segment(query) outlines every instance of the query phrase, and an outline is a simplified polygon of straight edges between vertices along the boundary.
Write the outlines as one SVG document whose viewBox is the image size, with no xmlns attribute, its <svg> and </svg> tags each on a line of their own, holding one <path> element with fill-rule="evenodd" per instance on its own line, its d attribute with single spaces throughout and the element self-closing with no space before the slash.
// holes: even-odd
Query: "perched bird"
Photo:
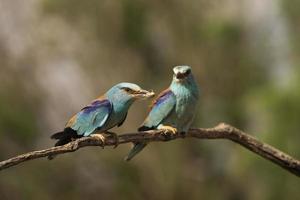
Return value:
<svg viewBox="0 0 300 200">
<path fill-rule="evenodd" d="M 64 145 L 77 138 L 91 135 L 100 138 L 104 144 L 104 135 L 95 133 L 103 133 L 112 134 L 116 137 L 115 133 L 108 132 L 108 130 L 116 126 L 121 126 L 125 120 L 129 109 L 133 102 L 138 99 L 145 99 L 154 96 L 154 93 L 141 89 L 138 85 L 131 83 L 121 83 L 112 87 L 107 93 L 93 101 L 70 119 L 67 123 L 64 130 L 60 132 L 53 134 L 50 138 L 58 140 L 55 145 L 56 146 Z"/>
<path fill-rule="evenodd" d="M 164 134 L 170 133 L 175 134 L 178 132 L 180 133 L 184 133 L 188 131 L 194 118 L 198 100 L 199 96 L 199 90 L 196 82 L 191 72 L 191 67 L 187 66 L 177 66 L 173 68 L 174 73 L 172 82 L 168 89 L 164 90 L 154 101 L 151 107 L 151 109 L 146 119 L 138 131 L 144 131 L 156 129 L 160 129 L 164 130 Z M 148 144 L 145 142 L 137 142 L 124 160 L 129 161 L 144 148 Z"/>
</svg>

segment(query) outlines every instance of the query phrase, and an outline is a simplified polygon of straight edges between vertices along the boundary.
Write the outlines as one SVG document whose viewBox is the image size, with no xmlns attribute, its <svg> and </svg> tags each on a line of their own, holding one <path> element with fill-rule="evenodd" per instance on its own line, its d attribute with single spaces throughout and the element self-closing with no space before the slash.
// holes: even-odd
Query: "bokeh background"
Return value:
<svg viewBox="0 0 300 200">
<path fill-rule="evenodd" d="M 124 81 L 134 82 L 147 89 L 152 89 L 158 92 L 168 86 L 171 80 L 173 66 L 183 64 L 190 65 L 201 87 L 201 100 L 194 127 L 211 127 L 224 121 L 244 130 L 300 159 L 299 133 L 300 117 L 300 58 L 300 0 L 186 0 L 151 1 L 133 0 L 0 0 L 0 160 L 25 152 L 50 147 L 54 143 L 48 138 L 51 134 L 62 129 L 67 119 L 83 106 L 115 84 Z M 28 199 L 32 200 L 97 199 L 226 199 L 235 200 L 244 199 L 269 200 L 295 199 L 300 196 L 299 179 L 267 161 L 228 141 L 216 140 L 212 141 L 187 139 L 164 143 L 153 143 L 130 163 L 122 161 L 131 145 L 120 145 L 117 149 L 92 147 L 58 157 L 54 160 L 38 159 L 0 172 L 0 198 L 12 200 Z M 135 103 L 130 111 L 126 123 L 115 131 L 120 133 L 134 131 L 145 118 L 149 101 Z"/>
</svg>

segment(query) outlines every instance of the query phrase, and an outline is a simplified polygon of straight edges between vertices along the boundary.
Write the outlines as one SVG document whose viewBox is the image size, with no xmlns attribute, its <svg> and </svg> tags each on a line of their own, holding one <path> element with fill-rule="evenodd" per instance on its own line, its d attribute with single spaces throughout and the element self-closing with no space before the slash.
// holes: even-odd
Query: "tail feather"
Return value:
<svg viewBox="0 0 300 200">
<path fill-rule="evenodd" d="M 133 147 L 125 158 L 124 160 L 127 161 L 129 161 L 141 151 L 142 151 L 147 144 L 148 143 L 142 142 L 138 142 L 140 143 L 135 143 Z"/>
<path fill-rule="evenodd" d="M 151 130 L 154 128 L 146 126 L 142 126 L 138 128 L 138 131 L 146 131 Z"/>
<path fill-rule="evenodd" d="M 146 142 L 137 142 L 139 143 L 134 143 L 134 146 L 133 147 L 125 158 L 124 160 L 127 161 L 129 161 L 145 148 L 147 144 Z M 152 129 L 154 129 L 146 126 L 140 126 L 142 127 L 138 128 L 138 131 L 147 131 Z"/>
<path fill-rule="evenodd" d="M 79 135 L 78 136 L 76 131 L 70 128 L 65 128 L 63 131 L 56 133 L 51 136 L 51 140 L 52 139 L 58 140 L 55 145 L 56 146 L 60 146 L 66 144 L 70 142 L 74 139 L 82 137 L 82 136 Z"/>
<path fill-rule="evenodd" d="M 70 128 L 65 128 L 63 131 L 56 133 L 51 136 L 51 139 L 58 140 L 55 144 L 55 146 L 60 146 L 68 143 L 77 138 L 83 137 L 76 134 L 78 133 L 74 130 Z M 52 155 L 47 157 L 49 158 L 47 159 L 51 160 L 56 156 L 54 155 Z"/>
<path fill-rule="evenodd" d="M 58 132 L 50 136 L 52 137 L 49 138 L 54 139 L 58 139 L 62 138 L 65 134 L 65 132 L 63 131 L 59 132 Z"/>
</svg>

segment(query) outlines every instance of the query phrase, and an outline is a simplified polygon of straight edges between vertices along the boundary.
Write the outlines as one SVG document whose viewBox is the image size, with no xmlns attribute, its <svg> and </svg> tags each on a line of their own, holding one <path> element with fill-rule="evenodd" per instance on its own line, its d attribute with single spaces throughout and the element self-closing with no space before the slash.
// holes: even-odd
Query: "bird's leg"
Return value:
<svg viewBox="0 0 300 200">
<path fill-rule="evenodd" d="M 167 135 L 171 133 L 173 135 L 175 135 L 177 133 L 177 129 L 175 127 L 163 125 L 162 125 L 158 126 L 158 128 L 159 130 L 163 130 L 163 134 L 162 132 L 163 135 Z"/>
<path fill-rule="evenodd" d="M 113 132 L 107 131 L 104 132 L 107 134 L 108 134 L 112 135 L 115 140 L 115 144 L 114 148 L 116 148 L 119 144 L 119 138 L 117 134 Z"/>
<path fill-rule="evenodd" d="M 104 134 L 97 133 L 96 134 L 92 134 L 92 137 L 94 137 L 100 140 L 101 140 L 101 145 L 104 150 L 105 143 L 105 139 L 106 140 L 105 136 L 102 135 Z"/>
</svg>

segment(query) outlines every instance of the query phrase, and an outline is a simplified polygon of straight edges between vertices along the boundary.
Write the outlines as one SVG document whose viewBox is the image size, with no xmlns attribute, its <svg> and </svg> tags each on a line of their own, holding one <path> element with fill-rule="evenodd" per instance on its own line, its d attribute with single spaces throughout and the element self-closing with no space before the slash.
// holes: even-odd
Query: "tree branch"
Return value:
<svg viewBox="0 0 300 200">
<path fill-rule="evenodd" d="M 180 138 L 184 138 L 188 137 L 202 139 L 228 139 L 242 146 L 266 159 L 271 161 L 282 168 L 299 177 L 300 177 L 300 161 L 281 151 L 267 144 L 262 142 L 238 129 L 229 125 L 222 123 L 215 127 L 206 129 L 202 128 L 190 129 L 189 132 L 184 135 L 179 134 L 166 136 L 162 134 L 160 130 L 155 130 L 143 132 L 124 134 L 119 136 L 119 144 L 144 141 L 150 142 L 159 141 L 168 141 Z M 0 170 L 2 170 L 19 164 L 23 162 L 43 157 L 52 156 L 76 151 L 82 147 L 91 146 L 102 146 L 102 143 L 100 139 L 95 137 L 83 137 L 63 146 L 53 147 L 48 149 L 31 152 L 17 156 L 7 160 L 0 162 Z M 107 136 L 105 142 L 104 146 L 113 146 L 116 144 L 116 140 L 112 136 Z"/>
</svg>

